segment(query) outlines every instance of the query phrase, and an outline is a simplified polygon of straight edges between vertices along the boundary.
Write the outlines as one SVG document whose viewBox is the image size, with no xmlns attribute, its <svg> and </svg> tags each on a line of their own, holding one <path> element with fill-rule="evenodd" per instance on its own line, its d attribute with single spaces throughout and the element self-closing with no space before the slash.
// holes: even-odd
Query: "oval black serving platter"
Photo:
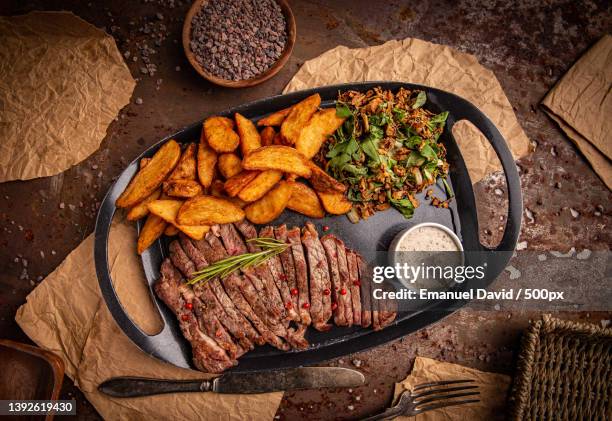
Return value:
<svg viewBox="0 0 612 421">
<path fill-rule="evenodd" d="M 395 91 L 401 87 L 424 90 L 427 94 L 426 108 L 436 113 L 449 111 L 446 127 L 441 139 L 446 148 L 451 170 L 448 180 L 456 194 L 449 209 L 439 209 L 428 205 L 420 194 L 421 206 L 416 209 L 413 219 L 408 220 L 393 209 L 378 213 L 366 220 L 353 225 L 345 216 L 335 216 L 313 221 L 321 233 L 322 226 L 327 226 L 353 249 L 366 254 L 379 250 L 386 250 L 395 234 L 405 228 L 423 222 L 437 222 L 450 228 L 459 236 L 466 251 L 476 252 L 487 264 L 486 275 L 478 287 L 487 287 L 501 272 L 512 255 L 520 230 L 522 203 L 519 178 L 513 158 L 504 139 L 491 121 L 471 103 L 453 94 L 429 87 L 406 83 L 381 81 L 334 85 L 271 97 L 242 105 L 218 114 L 231 117 L 236 111 L 255 121 L 275 111 L 290 106 L 315 93 L 321 94 L 322 107 L 332 107 L 339 91 L 350 89 L 364 91 L 378 86 Z M 198 141 L 202 122 L 198 122 L 163 139 L 145 151 L 128 166 L 110 189 L 100 207 L 95 229 L 95 264 L 100 287 L 106 303 L 115 320 L 127 336 L 143 351 L 157 358 L 180 367 L 193 368 L 190 347 L 182 335 L 174 315 L 155 295 L 151 288 L 159 276 L 160 265 L 167 252 L 167 242 L 161 238 L 142 255 L 142 261 L 150 292 L 164 323 L 163 329 L 157 335 L 147 335 L 132 321 L 120 302 L 113 285 L 108 265 L 107 246 L 111 222 L 116 211 L 115 201 L 137 171 L 140 158 L 152 156 L 169 138 L 184 142 Z M 254 371 L 314 364 L 329 359 L 364 350 L 399 338 L 441 319 L 464 303 L 433 302 L 422 310 L 400 313 L 393 324 L 378 332 L 358 327 L 348 328 L 334 327 L 331 331 L 322 333 L 310 328 L 307 337 L 312 347 L 303 351 L 282 352 L 269 346 L 259 347 L 243 356 L 233 371 Z M 463 119 L 468 120 L 484 134 L 497 154 L 505 173 L 509 200 L 507 220 L 502 240 L 494 250 L 480 244 L 474 192 L 464 161 L 452 133 L 453 124 Z M 286 210 L 273 224 L 303 225 L 309 218 Z M 438 190 L 437 197 L 444 197 L 443 190 Z"/>
</svg>

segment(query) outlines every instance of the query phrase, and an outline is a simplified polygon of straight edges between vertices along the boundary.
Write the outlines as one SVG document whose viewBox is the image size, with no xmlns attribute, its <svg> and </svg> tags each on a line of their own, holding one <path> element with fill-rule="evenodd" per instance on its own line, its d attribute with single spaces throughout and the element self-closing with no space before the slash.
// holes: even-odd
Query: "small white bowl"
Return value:
<svg viewBox="0 0 612 421">
<path fill-rule="evenodd" d="M 424 227 L 433 227 L 442 231 L 447 234 L 453 241 L 457 247 L 456 253 L 457 252 L 461 253 L 460 260 L 455 263 L 459 265 L 464 265 L 463 246 L 458 236 L 450 229 L 440 224 L 431 222 L 427 222 L 425 223 L 421 223 L 401 231 L 395 237 L 388 250 L 388 264 L 393 267 L 394 267 L 398 264 L 408 263 L 405 261 L 398 261 L 398 253 L 421 253 L 425 254 L 430 253 L 436 253 L 436 251 L 402 251 L 398 250 L 400 244 L 402 240 L 415 230 Z M 410 289 L 430 288 L 429 289 L 435 288 L 437 289 L 441 287 L 445 289 L 449 287 L 438 284 L 424 283 L 428 281 L 420 281 L 409 283 L 404 282 L 402 279 L 398 279 L 402 285 Z M 418 266 L 415 261 L 409 265 Z M 416 259 L 418 260 L 421 256 L 417 254 Z M 443 253 L 449 253 L 449 251 L 440 251 Z"/>
<path fill-rule="evenodd" d="M 458 247 L 457 251 L 462 252 L 464 251 L 463 246 L 459 238 L 452 230 L 445 226 L 437 223 L 431 222 L 424 222 L 426 223 L 421 223 L 408 228 L 401 231 L 397 234 L 391 243 L 388 252 L 392 253 L 399 251 L 398 247 L 401 241 L 413 231 L 419 228 L 426 227 L 434 227 L 439 229 L 443 231 L 449 235 L 453 240 Z"/>
</svg>

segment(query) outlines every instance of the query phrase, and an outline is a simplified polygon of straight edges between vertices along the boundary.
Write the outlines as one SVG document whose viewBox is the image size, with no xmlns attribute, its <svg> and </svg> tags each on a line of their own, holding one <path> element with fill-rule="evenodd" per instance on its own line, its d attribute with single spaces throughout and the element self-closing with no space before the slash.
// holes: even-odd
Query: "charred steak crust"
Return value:
<svg viewBox="0 0 612 421">
<path fill-rule="evenodd" d="M 367 270 L 367 265 L 362 256 L 357 255 L 357 264 L 359 277 L 361 285 L 360 286 L 360 294 L 362 301 L 361 326 L 365 328 L 369 327 L 372 323 L 372 302 L 371 281 L 371 277 Z"/>
</svg>

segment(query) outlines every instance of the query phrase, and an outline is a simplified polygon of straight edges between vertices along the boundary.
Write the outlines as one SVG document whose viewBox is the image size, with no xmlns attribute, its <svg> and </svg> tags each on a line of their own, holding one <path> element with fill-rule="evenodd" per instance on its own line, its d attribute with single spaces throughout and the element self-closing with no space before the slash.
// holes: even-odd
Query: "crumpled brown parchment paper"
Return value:
<svg viewBox="0 0 612 421">
<path fill-rule="evenodd" d="M 403 381 L 395 384 L 394 403 L 404 390 L 411 390 L 415 385 L 438 381 L 471 379 L 476 380 L 470 385 L 476 385 L 480 394 L 477 398 L 480 402 L 444 408 L 420 414 L 415 417 L 396 417 L 395 420 L 437 421 L 446 420 L 455 420 L 459 421 L 472 420 L 506 420 L 506 400 L 511 384 L 511 378 L 507 375 L 485 372 L 455 364 L 435 360 L 423 357 L 417 357 L 410 375 Z M 475 398 L 470 396 L 458 400 Z"/>
<path fill-rule="evenodd" d="M 92 233 L 27 297 L 27 303 L 20 307 L 15 320 L 28 336 L 41 347 L 59 355 L 66 363 L 66 372 L 105 419 L 119 420 L 181 419 L 268 420 L 273 418 L 283 393 L 252 395 L 226 395 L 211 393 L 170 394 L 139 398 L 116 399 L 97 392 L 98 383 L 115 376 L 135 376 L 170 379 L 194 379 L 210 377 L 202 373 L 175 367 L 147 355 L 129 340 L 115 323 L 101 296 L 95 271 L 93 256 L 94 235 Z M 161 322 L 148 296 L 149 292 L 139 258 L 135 252 L 136 230 L 132 223 L 115 221 L 112 226 L 108 249 L 111 273 L 121 301 L 132 319 L 147 333 L 158 332 Z"/>
<path fill-rule="evenodd" d="M 33 12 L 26 15 L 0 18 L 0 182 L 12 180 L 24 180 L 58 174 L 83 160 L 98 149 L 109 125 L 123 107 L 129 102 L 135 83 L 112 37 L 69 12 Z"/>
<path fill-rule="evenodd" d="M 560 127 L 582 153 L 608 188 L 612 190 L 612 36 L 606 35 L 580 58 L 546 96 L 542 102 L 546 112 Z"/>
<path fill-rule="evenodd" d="M 417 83 L 452 92 L 472 102 L 491 119 L 504 137 L 516 159 L 527 155 L 529 151 L 529 141 L 517 120 L 511 105 L 493 72 L 481 66 L 473 55 L 460 52 L 448 46 L 436 44 L 412 38 L 401 40 L 391 40 L 379 46 L 352 49 L 344 46 L 339 46 L 311 60 L 306 61 L 283 91 L 288 92 L 339 83 L 385 80 Z M 458 143 L 473 183 L 481 180 L 484 176 L 502 168 L 494 151 L 484 136 L 470 123 L 462 121 L 455 125 L 453 133 Z"/>
</svg>

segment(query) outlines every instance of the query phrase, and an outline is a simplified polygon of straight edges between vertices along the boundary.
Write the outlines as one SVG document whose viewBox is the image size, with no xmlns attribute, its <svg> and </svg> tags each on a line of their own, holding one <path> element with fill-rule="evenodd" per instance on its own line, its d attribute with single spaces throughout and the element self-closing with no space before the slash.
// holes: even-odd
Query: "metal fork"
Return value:
<svg viewBox="0 0 612 421">
<path fill-rule="evenodd" d="M 394 406 L 379 414 L 366 418 L 361 421 L 387 420 L 399 416 L 414 416 L 421 413 L 435 409 L 472 403 L 479 402 L 479 399 L 473 399 L 455 400 L 455 398 L 479 395 L 477 390 L 478 386 L 472 385 L 464 385 L 453 387 L 439 387 L 450 385 L 473 382 L 475 380 L 450 380 L 422 384 L 415 386 L 411 391 L 407 390 L 400 395 L 398 403 Z"/>
</svg>

